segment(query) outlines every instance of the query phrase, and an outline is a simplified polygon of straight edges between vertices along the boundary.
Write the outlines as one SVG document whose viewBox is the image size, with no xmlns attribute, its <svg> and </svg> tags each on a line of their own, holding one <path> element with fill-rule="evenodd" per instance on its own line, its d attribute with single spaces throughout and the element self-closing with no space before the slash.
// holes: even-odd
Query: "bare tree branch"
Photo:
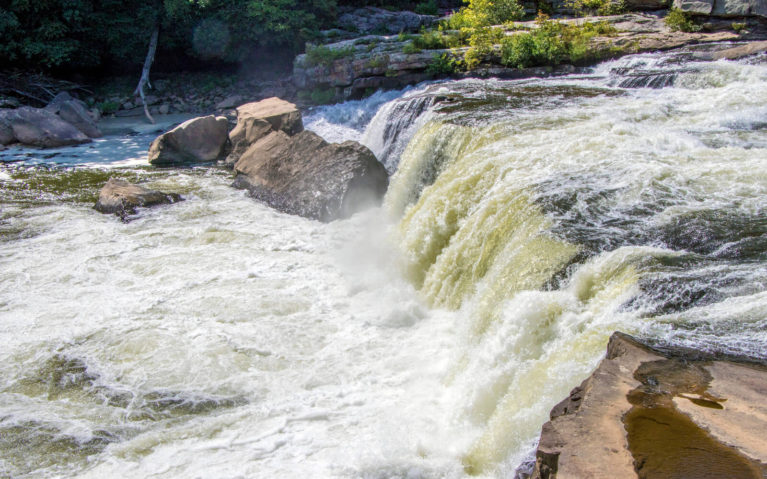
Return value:
<svg viewBox="0 0 767 479">
<path fill-rule="evenodd" d="M 151 67 L 155 56 L 159 35 L 159 22 L 151 35 L 149 47 L 142 71 L 142 74 L 133 96 L 139 95 L 142 101 L 145 114 L 149 121 L 154 124 L 155 122 L 149 111 L 145 98 L 144 91 L 145 86 L 152 88 L 149 78 Z"/>
</svg>

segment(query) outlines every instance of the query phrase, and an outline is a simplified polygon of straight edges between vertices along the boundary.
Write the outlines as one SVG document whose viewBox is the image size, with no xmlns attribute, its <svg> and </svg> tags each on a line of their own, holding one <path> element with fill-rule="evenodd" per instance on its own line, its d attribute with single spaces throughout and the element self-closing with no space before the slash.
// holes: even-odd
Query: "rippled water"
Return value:
<svg viewBox="0 0 767 479">
<path fill-rule="evenodd" d="M 0 342 L 0 477 L 363 477 L 368 478 L 509 477 L 529 455 L 549 410 L 596 367 L 611 332 L 619 329 L 654 341 L 764 358 L 767 335 L 767 69 L 764 58 L 739 62 L 693 63 L 670 55 L 640 55 L 601 65 L 588 75 L 524 81 L 468 80 L 428 85 L 307 112 L 305 125 L 332 140 L 357 139 L 369 145 L 394 175 L 383 206 L 329 225 L 277 213 L 230 187 L 231 172 L 213 167 L 159 170 L 120 150 L 127 140 L 140 151 L 152 136 L 111 139 L 49 158 L 37 150 L 0 167 Z M 185 202 L 145 211 L 128 224 L 91 210 L 97 190 L 112 175 L 185 196 Z M 625 88 L 627 77 L 636 85 L 658 85 L 635 79 L 661 70 L 666 88 Z"/>
</svg>

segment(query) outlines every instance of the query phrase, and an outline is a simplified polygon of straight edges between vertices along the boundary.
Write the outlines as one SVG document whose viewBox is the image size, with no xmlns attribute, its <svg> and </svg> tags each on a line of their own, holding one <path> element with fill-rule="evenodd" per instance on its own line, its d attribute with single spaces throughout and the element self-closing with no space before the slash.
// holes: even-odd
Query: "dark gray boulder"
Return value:
<svg viewBox="0 0 767 479">
<path fill-rule="evenodd" d="M 135 185 L 123 180 L 111 178 L 100 191 L 94 209 L 102 213 L 109 214 L 114 214 L 123 219 L 136 213 L 138 207 L 149 207 L 159 205 L 175 203 L 184 200 L 180 195 L 173 193 L 166 193 L 148 189 L 139 185 Z"/>
<path fill-rule="evenodd" d="M 90 138 L 100 138 L 102 134 L 84 103 L 74 98 L 66 92 L 61 92 L 47 105 L 45 109 L 56 114 L 63 120 L 71 124 Z"/>
<path fill-rule="evenodd" d="M 2 141 L 6 144 L 14 141 L 26 145 L 48 148 L 79 144 L 91 141 L 89 137 L 75 127 L 52 112 L 47 110 L 29 107 L 23 107 L 13 110 L 0 110 L 0 123 L 6 126 L 0 126 Z M 8 126 L 13 135 L 13 139 L 9 142 Z"/>
<path fill-rule="evenodd" d="M 252 196 L 283 212 L 320 220 L 325 222 L 348 217 L 358 211 L 379 203 L 388 186 L 388 174 L 369 149 L 359 143 L 350 141 L 339 144 L 330 144 L 313 132 L 304 131 L 290 137 L 284 131 L 273 131 L 251 146 L 233 166 L 237 174 L 233 186 L 248 190 Z"/>
</svg>

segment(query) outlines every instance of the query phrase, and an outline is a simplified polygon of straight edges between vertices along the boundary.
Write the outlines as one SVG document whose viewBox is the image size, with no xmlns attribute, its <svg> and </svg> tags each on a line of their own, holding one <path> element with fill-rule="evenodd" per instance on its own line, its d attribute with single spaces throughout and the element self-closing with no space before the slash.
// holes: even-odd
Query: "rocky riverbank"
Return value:
<svg viewBox="0 0 767 479">
<path fill-rule="evenodd" d="M 369 35 L 324 45 L 326 61 L 319 60 L 310 53 L 298 56 L 294 65 L 293 80 L 299 91 L 311 92 L 315 98 L 339 100 L 360 98 L 378 89 L 398 88 L 426 80 L 449 76 L 454 78 L 473 77 L 524 78 L 572 73 L 577 67 L 628 54 L 671 49 L 726 42 L 749 42 L 767 39 L 767 22 L 760 16 L 735 18 L 707 17 L 695 28 L 699 31 L 674 31 L 665 20 L 668 11 L 644 12 L 617 15 L 556 19 L 561 23 L 574 26 L 582 26 L 589 23 L 609 26 L 589 40 L 589 53 L 579 61 L 525 68 L 510 67 L 504 63 L 499 42 L 495 41 L 477 59 L 477 64 L 467 71 L 455 68 L 473 47 L 467 45 L 450 48 L 421 48 L 417 37 L 405 35 Z M 505 38 L 536 30 L 539 26 L 535 20 L 497 26 L 498 35 Z"/>
<path fill-rule="evenodd" d="M 697 351 L 681 349 L 661 350 L 653 349 L 624 334 L 616 333 L 610 339 L 606 356 L 594 373 L 550 412 L 550 421 L 543 425 L 532 478 L 538 479 L 639 477 L 644 478 L 679 477 L 700 478 L 762 478 L 767 472 L 767 445 L 762 438 L 767 426 L 767 409 L 763 400 L 767 392 L 767 366 L 746 362 L 741 358 L 720 358 Z"/>
</svg>

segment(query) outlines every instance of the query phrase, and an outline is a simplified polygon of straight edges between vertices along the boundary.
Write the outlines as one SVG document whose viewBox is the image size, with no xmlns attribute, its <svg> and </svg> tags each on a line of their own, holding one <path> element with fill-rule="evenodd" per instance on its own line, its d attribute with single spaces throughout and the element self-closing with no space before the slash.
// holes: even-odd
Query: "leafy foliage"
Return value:
<svg viewBox="0 0 767 479">
<path fill-rule="evenodd" d="M 445 26 L 450 29 L 475 28 L 499 25 L 509 22 L 521 19 L 524 15 L 524 8 L 515 0 L 467 0 L 468 5 L 464 7 L 448 19 Z"/>
<path fill-rule="evenodd" d="M 444 53 L 440 55 L 434 55 L 432 62 L 428 66 L 426 72 L 431 75 L 439 76 L 457 73 L 465 70 L 465 62 L 459 57 L 448 53 Z"/>
<path fill-rule="evenodd" d="M 131 68 L 142 64 L 151 32 L 159 24 L 162 29 L 158 58 L 196 57 L 205 60 L 238 61 L 256 47 L 281 47 L 295 53 L 322 28 L 335 18 L 336 0 L 6 0 L 0 4 L 0 62 L 5 66 L 76 70 L 98 68 L 109 65 Z"/>
<path fill-rule="evenodd" d="M 577 63 L 586 59 L 591 55 L 596 55 L 600 53 L 589 49 L 589 41 L 596 36 L 607 36 L 612 35 L 617 31 L 606 22 L 588 23 L 581 26 L 569 25 L 551 20 L 543 14 L 537 18 L 538 28 L 530 32 L 519 33 L 503 39 L 501 50 L 501 60 L 504 65 L 520 68 L 524 68 L 539 65 L 555 65 L 567 60 L 573 63 Z"/>
<path fill-rule="evenodd" d="M 342 48 L 332 48 L 322 45 L 316 46 L 311 44 L 307 46 L 306 55 L 307 64 L 310 66 L 322 65 L 327 67 L 333 64 L 336 60 L 354 55 L 355 49 L 353 46 L 349 46 Z"/>
<path fill-rule="evenodd" d="M 574 11 L 582 16 L 591 15 L 614 15 L 622 13 L 626 11 L 626 6 L 624 0 L 569 0 L 564 3 Z"/>
<path fill-rule="evenodd" d="M 675 8 L 672 8 L 664 19 L 665 23 L 672 31 L 695 32 L 700 31 L 701 27 L 694 22 L 687 13 Z"/>
</svg>

